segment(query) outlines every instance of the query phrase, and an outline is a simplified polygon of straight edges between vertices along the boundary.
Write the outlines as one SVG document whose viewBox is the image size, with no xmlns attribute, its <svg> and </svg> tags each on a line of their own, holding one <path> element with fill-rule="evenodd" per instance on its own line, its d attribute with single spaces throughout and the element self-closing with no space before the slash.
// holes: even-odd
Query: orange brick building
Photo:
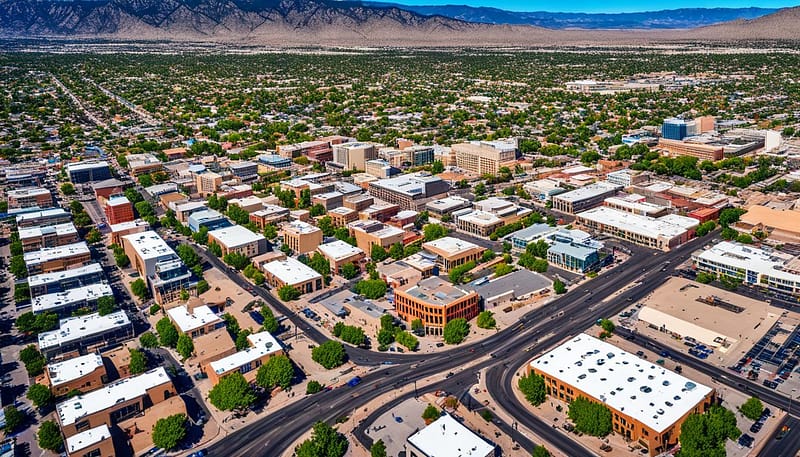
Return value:
<svg viewBox="0 0 800 457">
<path fill-rule="evenodd" d="M 480 296 L 474 291 L 469 291 L 456 287 L 437 276 L 433 276 L 404 289 L 395 289 L 395 304 L 398 315 L 410 324 L 415 319 L 421 319 L 427 334 L 441 335 L 444 327 L 449 321 L 458 318 L 469 320 L 477 316 L 480 311 Z"/>
<path fill-rule="evenodd" d="M 132 221 L 135 219 L 133 205 L 125 196 L 113 196 L 106 200 L 104 206 L 107 222 L 110 225 Z"/>
</svg>

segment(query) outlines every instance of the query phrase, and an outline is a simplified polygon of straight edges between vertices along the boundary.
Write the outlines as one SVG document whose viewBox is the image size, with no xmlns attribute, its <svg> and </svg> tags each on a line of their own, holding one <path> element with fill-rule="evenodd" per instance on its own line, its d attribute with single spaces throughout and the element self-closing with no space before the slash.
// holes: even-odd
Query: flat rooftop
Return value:
<svg viewBox="0 0 800 457">
<path fill-rule="evenodd" d="M 758 205 L 753 205 L 748 208 L 748 212 L 740 216 L 740 221 L 752 225 L 763 224 L 768 227 L 794 234 L 800 233 L 800 211 L 794 210 L 778 210 Z"/>
<path fill-rule="evenodd" d="M 785 266 L 794 260 L 792 256 L 782 252 L 762 249 L 757 248 L 751 245 L 746 245 L 727 241 L 723 241 L 702 252 L 693 254 L 693 259 L 698 259 L 747 271 L 755 272 L 777 278 L 796 282 L 800 281 L 800 274 L 785 270 Z"/>
<path fill-rule="evenodd" d="M 18 232 L 20 240 L 24 240 L 36 238 L 41 238 L 42 236 L 55 235 L 58 237 L 77 234 L 77 229 L 71 221 L 67 223 L 65 223 L 49 226 L 40 226 L 25 228 L 20 228 Z"/>
<path fill-rule="evenodd" d="M 67 168 L 68 172 L 101 168 L 106 168 L 109 166 L 107 161 L 99 161 L 97 162 L 73 162 L 67 164 Z"/>
<path fill-rule="evenodd" d="M 655 218 L 634 214 L 606 207 L 598 207 L 576 214 L 577 217 L 592 221 L 607 226 L 612 226 L 628 232 L 647 237 L 663 237 L 669 239 L 680 236 L 686 232 L 688 228 L 670 222 L 671 219 L 663 219 L 669 217 Z M 698 220 L 694 220 L 694 226 L 699 224 Z"/>
<path fill-rule="evenodd" d="M 279 260 L 263 264 L 262 269 L 277 278 L 282 282 L 289 285 L 294 285 L 317 279 L 321 279 L 323 277 L 310 267 L 291 257 L 289 257 L 283 260 Z"/>
<path fill-rule="evenodd" d="M 424 197 L 426 194 L 426 184 L 442 181 L 440 177 L 420 174 L 408 174 L 406 175 L 400 175 L 396 177 L 374 181 L 369 185 L 383 188 L 389 190 L 407 195 L 413 197 L 420 195 Z"/>
<path fill-rule="evenodd" d="M 475 284 L 476 281 L 465 286 L 475 291 L 485 299 L 488 300 L 512 292 L 514 297 L 519 297 L 531 294 L 550 286 L 551 282 L 544 276 L 526 269 L 520 269 L 508 274 L 481 284 Z"/>
<path fill-rule="evenodd" d="M 480 249 L 480 246 L 473 243 L 452 237 L 444 237 L 439 239 L 427 242 L 422 245 L 423 249 L 427 249 L 429 248 L 447 253 L 450 256 L 468 252 L 474 249 Z"/>
<path fill-rule="evenodd" d="M 50 195 L 51 193 L 48 189 L 40 187 L 28 187 L 24 188 L 14 189 L 7 191 L 7 197 L 12 198 L 20 198 L 36 196 L 41 195 Z"/>
<path fill-rule="evenodd" d="M 54 260 L 82 255 L 91 253 L 86 242 L 82 241 L 81 242 L 55 247 L 41 249 L 37 251 L 28 252 L 24 254 L 24 260 L 27 266 L 43 263 Z"/>
<path fill-rule="evenodd" d="M 578 389 L 600 402 L 639 421 L 660 434 L 702 402 L 712 389 L 625 351 L 613 345 L 583 333 L 566 342 L 531 362 L 531 367 Z"/>
<path fill-rule="evenodd" d="M 92 263 L 82 267 L 69 269 L 64 271 L 38 274 L 28 278 L 28 284 L 32 287 L 53 283 L 60 281 L 83 276 L 85 275 L 100 274 L 103 272 L 102 266 L 98 263 Z"/>
<path fill-rule="evenodd" d="M 302 221 L 296 220 L 283 225 L 283 230 L 287 232 L 298 234 L 309 234 L 321 231 L 320 229 L 312 225 Z"/>
<path fill-rule="evenodd" d="M 98 313 L 81 316 L 71 317 L 60 320 L 60 324 L 58 329 L 52 331 L 40 333 L 38 337 L 40 349 L 58 346 L 80 339 L 84 337 L 131 325 L 131 323 L 125 311 L 118 311 L 101 317 Z"/>
<path fill-rule="evenodd" d="M 424 428 L 408 437 L 407 441 L 427 456 L 436 457 L 466 457 L 471 456 L 484 457 L 494 453 L 494 447 L 478 435 L 448 414 L 445 414 Z"/>
<path fill-rule="evenodd" d="M 489 226 L 498 224 L 502 224 L 503 220 L 494 214 L 484 211 L 474 210 L 466 214 L 457 216 L 459 221 L 463 221 L 477 225 L 482 226 Z"/>
<path fill-rule="evenodd" d="M 167 256 L 177 256 L 173 249 L 154 231 L 147 231 L 139 233 L 131 234 L 121 237 L 130 243 L 132 247 L 143 260 L 155 259 Z"/>
<path fill-rule="evenodd" d="M 377 238 L 390 238 L 405 233 L 402 229 L 373 220 L 360 220 L 349 223 L 347 227 L 367 233 L 368 233 Z"/>
<path fill-rule="evenodd" d="M 575 202 L 595 197 L 602 194 L 622 189 L 622 186 L 612 184 L 604 181 L 600 181 L 575 190 L 563 193 L 553 197 L 562 201 Z"/>
<path fill-rule="evenodd" d="M 438 306 L 446 306 L 468 295 L 472 292 L 455 286 L 437 276 L 434 276 L 421 280 L 417 284 L 405 289 L 404 292 L 409 295 L 428 304 Z"/>
<path fill-rule="evenodd" d="M 251 347 L 216 361 L 210 363 L 211 368 L 218 374 L 222 374 L 237 369 L 245 364 L 259 359 L 266 355 L 284 350 L 278 340 L 268 332 L 264 331 L 250 335 L 247 338 L 250 343 Z"/>
<path fill-rule="evenodd" d="M 109 227 L 112 233 L 115 233 L 136 228 L 141 227 L 149 228 L 149 224 L 145 221 L 141 219 L 137 219 L 133 221 L 128 221 L 110 225 Z"/>
<path fill-rule="evenodd" d="M 209 230 L 209 235 L 217 239 L 220 243 L 229 248 L 233 248 L 246 245 L 252 243 L 256 243 L 266 238 L 260 233 L 255 233 L 243 226 L 239 225 L 233 225 L 231 226 L 210 231 Z"/>
<path fill-rule="evenodd" d="M 363 250 L 348 243 L 337 239 L 336 241 L 320 245 L 317 249 L 322 254 L 327 257 L 337 261 L 349 258 L 353 256 L 364 254 Z"/>
<path fill-rule="evenodd" d="M 609 197 L 604 200 L 606 204 L 613 205 L 628 209 L 632 211 L 648 214 L 658 213 L 667 210 L 667 207 L 646 202 L 626 198 L 614 197 Z"/>
<path fill-rule="evenodd" d="M 444 212 L 457 209 L 469 207 L 472 203 L 468 200 L 460 197 L 453 196 L 435 200 L 427 203 L 426 208 L 439 212 Z"/>
<path fill-rule="evenodd" d="M 70 437 L 66 438 L 66 446 L 69 456 L 91 446 L 101 442 L 111 437 L 110 430 L 106 424 L 101 424 L 101 425 L 84 431 Z"/>
<path fill-rule="evenodd" d="M 56 411 L 59 416 L 62 425 L 70 425 L 82 418 L 107 409 L 119 403 L 144 396 L 148 389 L 167 383 L 172 383 L 163 366 L 154 369 L 137 376 L 120 380 L 88 393 L 77 396 L 57 404 Z"/>
<path fill-rule="evenodd" d="M 71 217 L 70 213 L 62 208 L 52 208 L 38 211 L 30 212 L 16 216 L 16 221 L 18 225 L 19 225 L 28 221 L 33 220 L 45 219 L 63 217 Z"/>
<path fill-rule="evenodd" d="M 37 296 L 32 299 L 32 310 L 35 315 L 49 310 L 53 310 L 75 304 L 80 304 L 89 301 L 94 301 L 102 297 L 110 296 L 113 297 L 113 291 L 109 285 L 104 283 L 97 283 L 75 288 L 60 292 Z"/>
<path fill-rule="evenodd" d="M 108 199 L 107 204 L 108 206 L 112 206 L 129 205 L 131 204 L 130 200 L 127 197 L 123 196 L 112 196 L 112 197 Z"/>
<path fill-rule="evenodd" d="M 94 353 L 69 359 L 61 362 L 48 364 L 47 369 L 51 383 L 55 387 L 80 378 L 93 372 L 99 368 L 103 368 L 103 362 L 102 358 L 99 354 Z"/>
<path fill-rule="evenodd" d="M 212 323 L 222 323 L 222 319 L 218 316 L 206 305 L 202 305 L 195 308 L 190 314 L 186 305 L 182 305 L 167 310 L 167 313 L 176 324 L 181 332 L 188 333 Z"/>
</svg>

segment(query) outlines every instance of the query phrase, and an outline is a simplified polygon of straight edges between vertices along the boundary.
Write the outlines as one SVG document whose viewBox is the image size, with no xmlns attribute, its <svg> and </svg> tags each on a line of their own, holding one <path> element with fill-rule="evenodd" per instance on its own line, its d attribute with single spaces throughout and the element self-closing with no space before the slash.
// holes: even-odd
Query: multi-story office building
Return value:
<svg viewBox="0 0 800 457">
<path fill-rule="evenodd" d="M 166 371 L 162 366 L 134 377 L 123 379 L 107 385 L 97 390 L 70 398 L 56 405 L 56 415 L 64 435 L 68 438 L 90 429 L 104 425 L 108 426 L 116 424 L 123 420 L 140 414 L 147 408 L 177 395 L 177 391 Z"/>
<path fill-rule="evenodd" d="M 198 193 L 202 196 L 207 196 L 217 192 L 222 184 L 222 176 L 213 172 L 207 171 L 196 175 L 196 185 Z"/>
<path fill-rule="evenodd" d="M 203 226 L 210 231 L 231 226 L 231 222 L 221 213 L 215 210 L 206 209 L 195 212 L 188 216 L 187 224 L 193 232 L 199 232 Z"/>
<path fill-rule="evenodd" d="M 302 293 L 311 293 L 322 289 L 324 285 L 322 276 L 310 267 L 291 257 L 285 259 L 269 262 L 262 265 L 266 283 L 276 289 L 289 285 L 295 288 Z"/>
<path fill-rule="evenodd" d="M 110 225 L 109 227 L 111 231 L 111 243 L 121 246 L 122 244 L 122 236 L 145 232 L 150 230 L 149 223 L 140 219 L 126 222 Z"/>
<path fill-rule="evenodd" d="M 450 184 L 436 176 L 432 176 L 425 173 L 417 173 L 415 174 L 403 175 L 393 178 L 370 182 L 368 190 L 370 195 L 386 202 L 396 204 L 405 210 L 420 210 L 429 201 L 444 197 L 450 189 Z"/>
<path fill-rule="evenodd" d="M 64 271 L 34 275 L 28 278 L 31 296 L 33 297 L 65 291 L 102 282 L 104 276 L 102 266 L 98 263 L 91 263 L 83 267 L 73 268 Z"/>
<path fill-rule="evenodd" d="M 193 338 L 210 333 L 217 329 L 224 327 L 225 323 L 220 317 L 213 313 L 209 306 L 205 305 L 190 307 L 185 305 L 181 305 L 168 309 L 167 314 L 170 319 L 175 325 L 179 332 Z"/>
<path fill-rule="evenodd" d="M 122 245 L 133 266 L 146 281 L 156 299 L 164 303 L 168 303 L 179 298 L 182 289 L 192 294 L 196 293 L 196 286 L 197 282 L 172 248 L 156 233 L 152 231 L 145 232 L 122 236 Z"/>
<path fill-rule="evenodd" d="M 334 208 L 341 207 L 343 203 L 343 194 L 337 191 L 322 193 L 312 196 L 312 205 L 320 204 L 324 207 L 327 212 Z"/>
<path fill-rule="evenodd" d="M 254 162 L 248 161 L 241 161 L 239 162 L 231 162 L 228 166 L 232 174 L 236 177 L 245 182 L 254 179 L 258 177 L 258 164 Z"/>
<path fill-rule="evenodd" d="M 135 219 L 132 203 L 124 196 L 113 196 L 105 201 L 104 210 L 109 225 L 110 224 L 117 224 L 132 221 Z"/>
<path fill-rule="evenodd" d="M 668 118 L 663 121 L 662 128 L 662 138 L 672 140 L 682 140 L 688 136 L 694 135 L 698 134 L 698 129 L 696 123 L 692 120 L 686 120 L 678 118 Z"/>
<path fill-rule="evenodd" d="M 249 217 L 251 222 L 255 224 L 261 231 L 268 225 L 277 225 L 279 222 L 288 221 L 290 216 L 290 210 L 276 205 L 262 205 L 262 209 L 251 213 Z"/>
<path fill-rule="evenodd" d="M 72 315 L 74 311 L 83 310 L 96 311 L 98 300 L 103 297 L 113 297 L 113 292 L 110 286 L 104 283 L 96 283 L 64 291 L 41 295 L 32 298 L 32 313 L 37 314 L 48 312 L 56 313 L 60 317 L 67 317 Z"/>
<path fill-rule="evenodd" d="M 48 364 L 44 372 L 44 384 L 48 386 L 56 397 L 62 397 L 73 391 L 89 392 L 102 386 L 108 379 L 106 369 L 101 356 L 95 353 L 85 355 L 65 360 L 61 362 Z"/>
<path fill-rule="evenodd" d="M 528 245 L 528 244 L 537 242 L 539 240 L 547 240 L 548 236 L 552 235 L 558 230 L 556 227 L 552 227 L 545 223 L 535 224 L 512 233 L 511 235 L 506 236 L 504 240 L 510 242 L 514 251 L 525 251 Z"/>
<path fill-rule="evenodd" d="M 547 260 L 552 264 L 568 270 L 584 273 L 598 268 L 600 261 L 598 248 L 573 242 L 562 242 L 556 241 L 548 248 L 547 255 Z"/>
<path fill-rule="evenodd" d="M 322 230 L 305 222 L 297 220 L 283 225 L 281 229 L 283 233 L 283 243 L 289 247 L 294 253 L 301 254 L 306 254 L 314 251 L 318 246 L 322 244 L 323 238 Z"/>
<path fill-rule="evenodd" d="M 372 220 L 382 222 L 386 222 L 399 213 L 401 209 L 401 206 L 391 203 L 375 203 L 358 213 L 358 218 L 361 220 Z"/>
<path fill-rule="evenodd" d="M 150 196 L 155 198 L 166 194 L 175 193 L 179 192 L 179 187 L 177 183 L 173 182 L 168 182 L 166 183 L 156 184 L 145 188 L 144 191 Z"/>
<path fill-rule="evenodd" d="M 244 227 L 239 225 L 235 225 L 227 227 L 214 230 L 208 232 L 208 243 L 215 242 L 220 246 L 223 256 L 232 253 L 244 254 L 248 257 L 254 257 L 267 251 L 267 240 L 261 233 L 255 233 Z"/>
<path fill-rule="evenodd" d="M 341 240 L 336 241 L 320 245 L 316 250 L 329 261 L 330 265 L 331 271 L 337 274 L 341 274 L 341 267 L 348 263 L 352 263 L 360 270 L 363 262 L 365 261 L 366 255 L 362 249 L 353 246 Z"/>
<path fill-rule="evenodd" d="M 604 200 L 604 206 L 614 209 L 634 214 L 656 218 L 668 214 L 670 208 L 668 207 L 646 202 L 644 197 L 640 195 L 632 194 L 624 197 L 610 197 Z"/>
<path fill-rule="evenodd" d="M 277 152 L 283 157 L 289 159 L 305 156 L 311 160 L 317 162 L 325 162 L 333 160 L 333 151 L 330 143 L 326 141 L 308 141 L 299 143 L 286 145 L 277 145 Z"/>
<path fill-rule="evenodd" d="M 133 176 L 138 176 L 163 170 L 163 164 L 159 159 L 159 158 L 149 153 L 143 153 L 141 154 L 130 154 L 126 156 L 129 168 Z"/>
<path fill-rule="evenodd" d="M 695 266 L 700 270 L 720 276 L 724 275 L 740 279 L 746 284 L 766 288 L 784 294 L 800 295 L 800 271 L 798 259 L 794 256 L 783 252 L 770 249 L 760 249 L 753 246 L 723 241 L 706 250 L 693 253 L 692 260 Z"/>
<path fill-rule="evenodd" d="M 156 264 L 156 271 L 154 276 L 148 278 L 149 284 L 152 290 L 153 296 L 159 303 L 166 304 L 179 299 L 182 291 L 188 292 L 190 296 L 196 296 L 196 292 L 197 280 L 182 261 L 177 258 L 160 261 Z"/>
<path fill-rule="evenodd" d="M 85 241 L 71 244 L 49 248 L 44 248 L 37 251 L 28 252 L 24 254 L 24 260 L 28 270 L 29 275 L 62 271 L 75 267 L 86 265 L 91 261 L 91 253 Z"/>
<path fill-rule="evenodd" d="M 367 194 L 360 194 L 344 198 L 343 202 L 343 206 L 349 209 L 357 211 L 362 211 L 374 204 L 374 198 Z"/>
<path fill-rule="evenodd" d="M 609 183 L 627 188 L 634 185 L 645 183 L 649 181 L 650 175 L 641 171 L 626 169 L 611 172 L 606 175 L 606 179 Z"/>
<path fill-rule="evenodd" d="M 663 138 L 658 141 L 658 148 L 667 152 L 667 155 L 675 157 L 684 156 L 696 157 L 700 161 L 708 160 L 713 161 L 723 160 L 724 156 L 724 147 L 720 145 L 706 144 L 699 142 L 665 139 Z"/>
<path fill-rule="evenodd" d="M 443 198 L 428 202 L 425 206 L 425 210 L 429 213 L 430 216 L 441 220 L 446 215 L 451 217 L 454 212 L 464 209 L 470 208 L 472 204 L 470 201 L 464 198 L 456 196 L 451 196 L 449 197 Z"/>
<path fill-rule="evenodd" d="M 579 226 L 650 248 L 666 251 L 686 242 L 694 236 L 694 230 L 699 224 L 696 219 L 675 215 L 668 215 L 658 218 L 647 217 L 621 211 L 606 207 L 599 207 L 577 214 L 575 221 Z"/>
<path fill-rule="evenodd" d="M 259 172 L 267 173 L 276 169 L 290 168 L 293 163 L 291 159 L 283 157 L 277 154 L 262 154 L 257 157 L 259 168 Z"/>
<path fill-rule="evenodd" d="M 463 318 L 469 320 L 477 316 L 480 310 L 479 303 L 481 298 L 476 292 L 463 289 L 453 285 L 436 276 L 432 276 L 404 289 L 395 289 L 395 304 L 398 315 L 410 324 L 414 319 L 421 319 L 427 334 L 436 335 L 441 335 L 444 327 L 449 321 L 458 318 Z"/>
<path fill-rule="evenodd" d="M 35 207 L 43 209 L 48 208 L 53 206 L 53 201 L 51 193 L 48 189 L 40 187 L 28 187 L 24 188 L 7 190 L 8 209 Z"/>
<path fill-rule="evenodd" d="M 447 273 L 452 269 L 472 261 L 478 262 L 482 256 L 486 249 L 470 242 L 451 237 L 446 237 L 423 243 L 422 248 L 435 257 L 435 261 L 441 271 Z"/>
<path fill-rule="evenodd" d="M 477 210 L 463 210 L 466 212 L 457 212 L 455 215 L 457 226 L 460 231 L 483 237 L 487 237 L 501 226 L 506 225 L 502 219 L 491 213 Z"/>
<path fill-rule="evenodd" d="M 108 163 L 104 161 L 100 161 L 98 162 L 75 162 L 67 164 L 66 168 L 71 182 L 76 183 L 84 183 L 96 181 L 100 181 L 112 178 Z"/>
<path fill-rule="evenodd" d="M 335 227 L 342 227 L 346 226 L 350 223 L 358 220 L 358 212 L 352 209 L 344 207 L 337 207 L 339 208 L 334 208 L 328 211 L 327 216 L 331 217 L 332 222 Z"/>
<path fill-rule="evenodd" d="M 272 357 L 278 355 L 284 354 L 284 349 L 280 342 L 268 332 L 264 331 L 258 333 L 252 334 L 247 337 L 250 347 L 218 360 L 210 362 L 207 372 L 212 383 L 212 385 L 216 385 L 222 378 L 233 373 L 241 373 L 249 383 L 254 383 L 259 367 Z"/>
<path fill-rule="evenodd" d="M 90 456 L 103 457 L 113 457 L 116 453 L 110 429 L 106 424 L 89 429 L 66 438 L 64 444 L 68 457 L 86 457 Z"/>
<path fill-rule="evenodd" d="M 42 226 L 23 228 L 18 229 L 19 240 L 22 244 L 24 253 L 44 248 L 49 248 L 76 243 L 80 240 L 77 230 L 72 222 L 50 226 Z"/>
<path fill-rule="evenodd" d="M 513 168 L 516 157 L 516 148 L 515 144 L 502 142 L 474 141 L 475 142 L 452 144 L 451 149 L 456 159 L 456 166 L 469 172 L 480 175 L 487 174 L 498 174 L 500 168 L 505 166 Z"/>
<path fill-rule="evenodd" d="M 22 214 L 16 216 L 16 223 L 18 228 L 22 228 L 38 226 L 47 226 L 61 224 L 70 222 L 72 217 L 70 213 L 61 208 L 53 208 L 40 211 L 29 212 Z"/>
<path fill-rule="evenodd" d="M 43 332 L 38 335 L 39 350 L 49 361 L 61 355 L 68 356 L 78 353 L 87 354 L 99 349 L 112 346 L 117 343 L 134 337 L 134 330 L 132 324 L 125 311 L 119 311 L 102 316 L 97 313 L 60 319 L 59 328 L 53 331 Z"/>
<path fill-rule="evenodd" d="M 606 198 L 614 196 L 623 187 L 602 181 L 551 197 L 552 207 L 554 210 L 569 214 L 574 214 L 601 205 Z"/>
<path fill-rule="evenodd" d="M 373 144 L 358 142 L 349 142 L 336 145 L 333 145 L 333 162 L 337 164 L 346 170 L 365 170 L 367 160 L 377 159 L 377 150 Z"/>
<path fill-rule="evenodd" d="M 237 198 L 228 200 L 228 206 L 236 206 L 250 213 L 263 209 L 263 204 L 262 199 L 252 195 L 245 197 L 241 198 Z"/>
<path fill-rule="evenodd" d="M 641 444 L 654 456 L 677 446 L 681 431 L 681 426 L 689 415 L 705 413 L 716 401 L 716 395 L 714 390 L 610 344 L 586 334 L 580 334 L 531 362 L 528 370 L 543 377 L 549 397 L 567 403 L 582 396 L 590 401 L 603 404 L 611 410 L 613 430 L 627 440 Z"/>
<path fill-rule="evenodd" d="M 122 181 L 115 178 L 109 179 L 93 183 L 91 188 L 94 190 L 95 196 L 98 200 L 101 197 L 108 198 L 112 195 L 123 194 L 125 189 L 133 185 L 133 181 Z"/>
<path fill-rule="evenodd" d="M 350 234 L 356 239 L 357 246 L 369 256 L 372 252 L 372 247 L 378 245 L 387 249 L 396 243 L 402 243 L 405 233 L 402 229 L 372 220 L 364 220 L 350 223 L 348 226 Z"/>
<path fill-rule="evenodd" d="M 197 201 L 195 202 L 191 202 L 174 205 L 170 207 L 175 211 L 176 219 L 183 223 L 188 223 L 188 218 L 194 213 L 208 209 L 206 202 L 202 201 Z"/>
<path fill-rule="evenodd" d="M 380 179 L 386 179 L 400 173 L 400 170 L 390 165 L 388 161 L 381 159 L 374 159 L 366 162 L 365 169 L 365 173 Z"/>
</svg>

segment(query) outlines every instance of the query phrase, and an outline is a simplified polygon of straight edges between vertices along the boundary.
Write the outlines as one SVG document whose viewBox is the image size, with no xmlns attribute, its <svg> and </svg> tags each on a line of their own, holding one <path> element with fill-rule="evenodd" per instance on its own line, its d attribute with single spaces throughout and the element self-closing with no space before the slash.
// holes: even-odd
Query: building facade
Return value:
<svg viewBox="0 0 800 457">
<path fill-rule="evenodd" d="M 386 202 L 398 205 L 402 210 L 420 210 L 429 201 L 444 197 L 450 189 L 450 185 L 437 176 L 432 176 L 425 173 L 403 175 L 393 178 L 377 180 L 369 183 L 368 191 L 370 195 Z"/>
<path fill-rule="evenodd" d="M 606 198 L 612 197 L 623 187 L 605 182 L 598 182 L 575 190 L 555 195 L 551 197 L 552 209 L 569 214 L 575 214 L 601 205 Z"/>
<path fill-rule="evenodd" d="M 43 248 L 39 250 L 25 253 L 23 257 L 28 270 L 29 275 L 62 271 L 66 270 L 70 268 L 83 266 L 91 262 L 91 253 L 85 241 L 71 244 L 49 248 Z"/>
<path fill-rule="evenodd" d="M 208 243 L 216 242 L 221 248 L 223 256 L 232 253 L 237 253 L 242 254 L 248 257 L 253 257 L 266 252 L 267 246 L 267 241 L 265 237 L 259 233 L 255 233 L 244 227 L 239 225 L 234 225 L 229 227 L 213 230 L 208 232 Z"/>
<path fill-rule="evenodd" d="M 399 316 L 410 324 L 414 319 L 420 319 L 424 326 L 426 333 L 432 335 L 441 335 L 447 322 L 457 318 L 462 318 L 469 320 L 477 316 L 480 311 L 480 296 L 475 292 L 462 289 L 452 285 L 437 276 L 432 276 L 404 289 L 395 289 L 395 307 Z"/>
<path fill-rule="evenodd" d="M 452 144 L 451 149 L 456 159 L 456 166 L 471 173 L 479 175 L 488 174 L 498 174 L 501 167 L 509 167 L 513 168 L 516 157 L 516 146 L 510 143 L 496 142 L 479 142 L 475 142 Z"/>
<path fill-rule="evenodd" d="M 73 223 L 67 223 L 50 226 L 44 226 L 21 228 L 18 231 L 18 235 L 23 247 L 23 252 L 28 252 L 45 248 L 52 248 L 77 243 L 81 240 Z"/>
<path fill-rule="evenodd" d="M 28 187 L 18 189 L 8 190 L 6 195 L 9 209 L 35 207 L 45 209 L 53 206 L 53 201 L 51 193 L 48 189 L 39 187 Z"/>
<path fill-rule="evenodd" d="M 472 261 L 478 263 L 486 249 L 470 242 L 451 237 L 445 237 L 429 242 L 423 243 L 422 248 L 433 256 L 441 271 L 447 273 L 452 269 Z"/>
<path fill-rule="evenodd" d="M 322 230 L 305 222 L 299 221 L 294 221 L 284 225 L 281 229 L 283 233 L 283 243 L 289 247 L 294 252 L 300 254 L 306 254 L 314 251 L 318 246 L 322 244 L 323 238 L 323 234 Z"/>
</svg>

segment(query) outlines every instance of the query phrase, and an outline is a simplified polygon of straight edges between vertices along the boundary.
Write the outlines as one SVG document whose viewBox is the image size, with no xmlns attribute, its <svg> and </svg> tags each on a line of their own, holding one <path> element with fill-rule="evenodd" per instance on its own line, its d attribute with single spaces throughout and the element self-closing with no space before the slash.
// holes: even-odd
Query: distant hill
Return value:
<svg viewBox="0 0 800 457">
<path fill-rule="evenodd" d="M 749 20 L 739 20 L 695 29 L 686 32 L 685 38 L 690 39 L 733 41 L 760 40 L 772 41 L 777 40 L 800 41 L 800 7 L 793 7 L 779 10 L 772 14 Z"/>
<path fill-rule="evenodd" d="M 629 13 L 586 13 L 536 12 L 517 12 L 487 7 L 474 7 L 463 5 L 441 5 L 419 6 L 377 2 L 365 2 L 365 4 L 379 6 L 393 6 L 426 15 L 438 15 L 470 22 L 496 24 L 531 25 L 555 29 L 688 29 L 741 19 L 753 19 L 773 13 L 778 9 L 752 7 L 748 8 L 691 8 Z"/>
</svg>

